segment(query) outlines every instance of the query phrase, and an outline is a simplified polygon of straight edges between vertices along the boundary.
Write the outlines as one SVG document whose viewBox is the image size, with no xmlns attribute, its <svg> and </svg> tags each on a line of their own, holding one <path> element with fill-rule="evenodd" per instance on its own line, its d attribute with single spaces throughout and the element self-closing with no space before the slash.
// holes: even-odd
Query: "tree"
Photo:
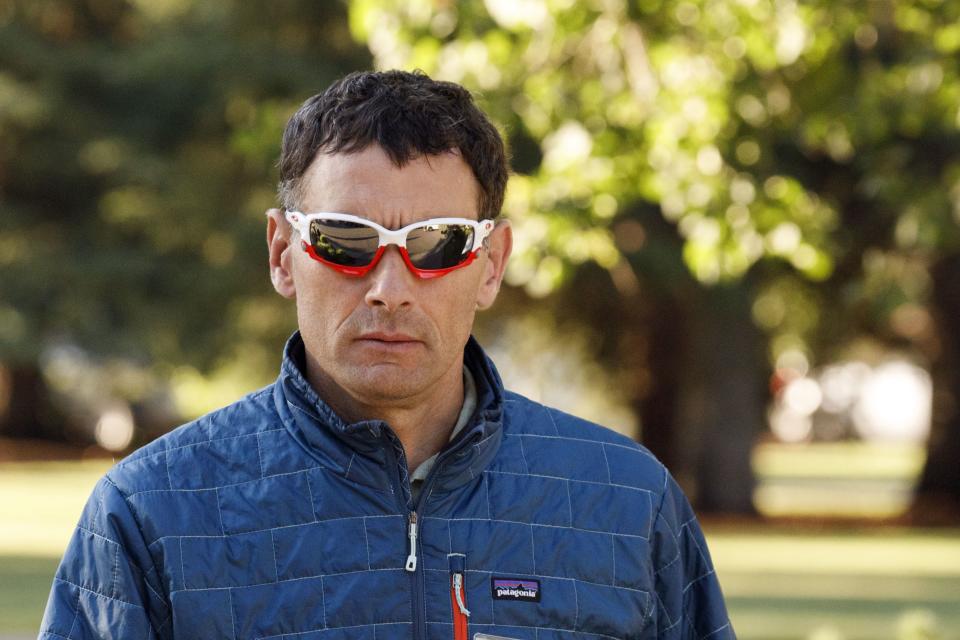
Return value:
<svg viewBox="0 0 960 640">
<path fill-rule="evenodd" d="M 205 371 L 242 356 L 253 379 L 262 379 L 292 325 L 292 315 L 270 290 L 264 261 L 262 212 L 274 204 L 275 163 L 283 124 L 299 103 L 350 69 L 369 64 L 366 52 L 349 38 L 343 4 L 299 1 L 153 2 L 110 0 L 16 0 L 0 8 L 0 262 L 0 359 L 12 373 L 12 397 L 24 398 L 38 386 L 37 360 L 55 344 L 78 345 L 97 358 L 132 360 L 168 379 L 175 367 L 191 366 Z M 39 403 L 26 402 L 20 415 L 6 415 L 6 432 L 36 433 L 43 417 L 33 413 Z M 132 399 L 145 395 L 153 385 L 115 375 L 107 392 Z M 53 419 L 46 426 L 55 431 L 61 426 Z"/>
<path fill-rule="evenodd" d="M 353 33 L 367 42 L 378 67 L 416 67 L 472 87 L 505 129 L 517 153 L 515 177 L 505 205 L 523 237 L 508 280 L 582 318 L 584 301 L 604 309 L 605 355 L 613 365 L 637 372 L 661 362 L 651 378 L 661 385 L 658 397 L 647 383 L 635 385 L 640 412 L 674 422 L 667 427 L 679 440 L 658 434 L 654 450 L 685 475 L 698 468 L 701 506 L 745 509 L 749 503 L 748 445 L 762 424 L 764 363 L 755 354 L 766 349 L 771 364 L 784 352 L 798 352 L 811 363 L 833 356 L 851 336 L 867 334 L 923 352 L 921 334 L 903 335 L 903 305 L 923 311 L 930 300 L 925 278 L 932 261 L 957 252 L 958 171 L 949 150 L 958 148 L 958 1 L 841 3 L 758 0 L 659 0 L 547 3 L 534 0 L 445 2 L 384 0 L 356 0 L 350 7 Z M 649 362 L 633 363 L 639 343 L 659 345 L 662 337 L 684 365 L 671 371 L 651 348 Z M 654 314 L 637 327 L 638 290 L 652 294 Z M 673 225 L 680 242 L 667 242 L 657 216 Z M 677 273 L 676 247 L 691 277 Z M 678 314 L 676 321 L 656 322 L 656 313 Z M 645 419 L 645 437 L 661 428 Z M 603 269 L 614 287 L 599 287 Z M 598 304 L 596 291 L 606 291 L 611 300 Z M 723 435 L 705 445 L 703 434 Z M 594 288 L 579 286 L 589 276 Z"/>
</svg>

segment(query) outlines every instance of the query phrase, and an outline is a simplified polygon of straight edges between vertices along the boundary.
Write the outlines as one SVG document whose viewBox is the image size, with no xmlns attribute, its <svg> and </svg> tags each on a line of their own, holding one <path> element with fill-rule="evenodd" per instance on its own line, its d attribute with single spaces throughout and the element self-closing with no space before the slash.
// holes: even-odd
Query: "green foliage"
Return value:
<svg viewBox="0 0 960 640">
<path fill-rule="evenodd" d="M 0 360 L 32 361 L 51 340 L 75 343 L 98 354 L 131 357 L 146 363 L 188 364 L 207 369 L 239 348 L 240 343 L 266 344 L 272 354 L 292 325 L 292 314 L 270 288 L 264 258 L 263 211 L 274 204 L 275 164 L 283 123 L 299 103 L 351 68 L 367 64 L 366 54 L 348 35 L 344 8 L 336 3 L 244 1 L 206 3 L 193 0 L 1 0 L 0 13 Z"/>
<path fill-rule="evenodd" d="M 652 207 L 675 226 L 683 240 L 682 259 L 693 276 L 704 285 L 739 280 L 756 271 L 768 287 L 790 288 L 780 296 L 855 309 L 862 303 L 860 282 L 878 279 L 860 260 L 866 252 L 895 252 L 915 261 L 960 249 L 960 171 L 955 151 L 960 141 L 960 29 L 960 1 L 942 0 L 921 3 L 748 0 L 509 0 L 430 1 L 362 0 L 351 4 L 351 29 L 368 43 L 378 67 L 420 67 L 434 76 L 463 83 L 476 91 L 483 106 L 504 126 L 515 150 L 516 171 L 505 208 L 524 238 L 507 278 L 538 297 L 560 289 L 583 262 L 590 259 L 615 274 L 627 265 L 645 275 L 644 244 L 619 241 L 625 221 L 645 224 L 641 213 Z M 916 303 L 927 293 L 913 270 L 904 270 L 891 285 Z M 808 303 L 782 313 L 786 323 L 765 327 L 774 333 L 792 333 L 791 316 L 820 312 Z"/>
<path fill-rule="evenodd" d="M 418 68 L 470 86 L 510 139 L 516 171 L 504 206 L 517 228 L 518 244 L 507 278 L 536 297 L 565 291 L 574 278 L 605 274 L 628 304 L 638 282 L 688 296 L 691 282 L 675 265 L 683 263 L 697 284 L 750 283 L 757 321 L 783 344 L 813 343 L 860 329 L 894 333 L 929 295 L 928 267 L 939 256 L 960 250 L 960 134 L 960 2 L 955 0 L 851 2 L 764 0 L 413 0 L 354 0 L 347 12 L 339 3 L 252 0 L 0 0 L 0 359 L 30 361 L 51 341 L 75 342 L 94 352 L 216 370 L 233 356 L 266 363 L 293 323 L 288 304 L 271 293 L 263 264 L 262 211 L 274 203 L 275 163 L 283 121 L 297 104 L 349 69 L 366 66 Z M 651 214 L 664 220 L 681 241 L 669 244 Z M 819 319 L 824 308 L 837 310 L 828 324 Z"/>
</svg>

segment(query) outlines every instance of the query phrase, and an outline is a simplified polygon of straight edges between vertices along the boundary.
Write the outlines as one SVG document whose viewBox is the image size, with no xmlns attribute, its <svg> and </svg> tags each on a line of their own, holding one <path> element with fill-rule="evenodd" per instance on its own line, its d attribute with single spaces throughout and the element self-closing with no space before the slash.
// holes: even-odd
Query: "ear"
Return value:
<svg viewBox="0 0 960 640">
<path fill-rule="evenodd" d="M 487 309 L 493 304 L 497 296 L 505 271 L 507 262 L 512 250 L 512 230 L 508 220 L 500 220 L 487 239 L 487 259 L 484 266 L 485 271 L 477 296 L 477 309 Z"/>
<path fill-rule="evenodd" d="M 278 293 L 288 299 L 295 299 L 296 291 L 292 267 L 293 253 L 292 249 L 297 249 L 291 243 L 291 238 L 294 234 L 280 209 L 273 208 L 266 211 L 267 221 L 266 236 L 269 254 L 269 267 L 271 282 Z"/>
</svg>

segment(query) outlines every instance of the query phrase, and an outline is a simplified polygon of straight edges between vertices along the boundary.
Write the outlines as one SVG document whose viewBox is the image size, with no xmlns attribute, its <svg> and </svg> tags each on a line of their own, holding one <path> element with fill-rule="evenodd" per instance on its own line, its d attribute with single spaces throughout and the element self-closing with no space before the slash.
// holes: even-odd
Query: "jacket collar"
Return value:
<svg viewBox="0 0 960 640">
<path fill-rule="evenodd" d="M 305 348 L 299 331 L 293 334 L 286 344 L 279 377 L 274 387 L 275 404 L 285 428 L 304 449 L 323 466 L 351 481 L 380 490 L 389 490 L 393 486 L 390 479 L 398 470 L 388 468 L 390 458 L 386 448 L 390 446 L 389 426 L 381 421 L 374 420 L 349 423 L 343 420 L 319 395 L 305 377 Z M 464 350 L 464 362 L 473 375 L 477 393 L 477 409 L 467 426 L 441 451 L 434 469 L 434 491 L 450 491 L 479 476 L 496 454 L 502 438 L 503 386 L 499 374 L 476 340 L 471 335 Z"/>
</svg>

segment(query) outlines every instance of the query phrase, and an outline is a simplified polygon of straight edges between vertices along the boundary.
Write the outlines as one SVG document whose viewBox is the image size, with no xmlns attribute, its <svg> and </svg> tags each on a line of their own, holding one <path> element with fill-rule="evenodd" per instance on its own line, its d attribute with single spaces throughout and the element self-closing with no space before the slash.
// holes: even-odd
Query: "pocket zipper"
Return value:
<svg viewBox="0 0 960 640">
<path fill-rule="evenodd" d="M 467 640 L 468 636 L 467 624 L 470 613 L 466 606 L 465 577 L 465 554 L 448 554 L 451 578 L 451 601 L 454 631 L 454 640 Z"/>
</svg>

